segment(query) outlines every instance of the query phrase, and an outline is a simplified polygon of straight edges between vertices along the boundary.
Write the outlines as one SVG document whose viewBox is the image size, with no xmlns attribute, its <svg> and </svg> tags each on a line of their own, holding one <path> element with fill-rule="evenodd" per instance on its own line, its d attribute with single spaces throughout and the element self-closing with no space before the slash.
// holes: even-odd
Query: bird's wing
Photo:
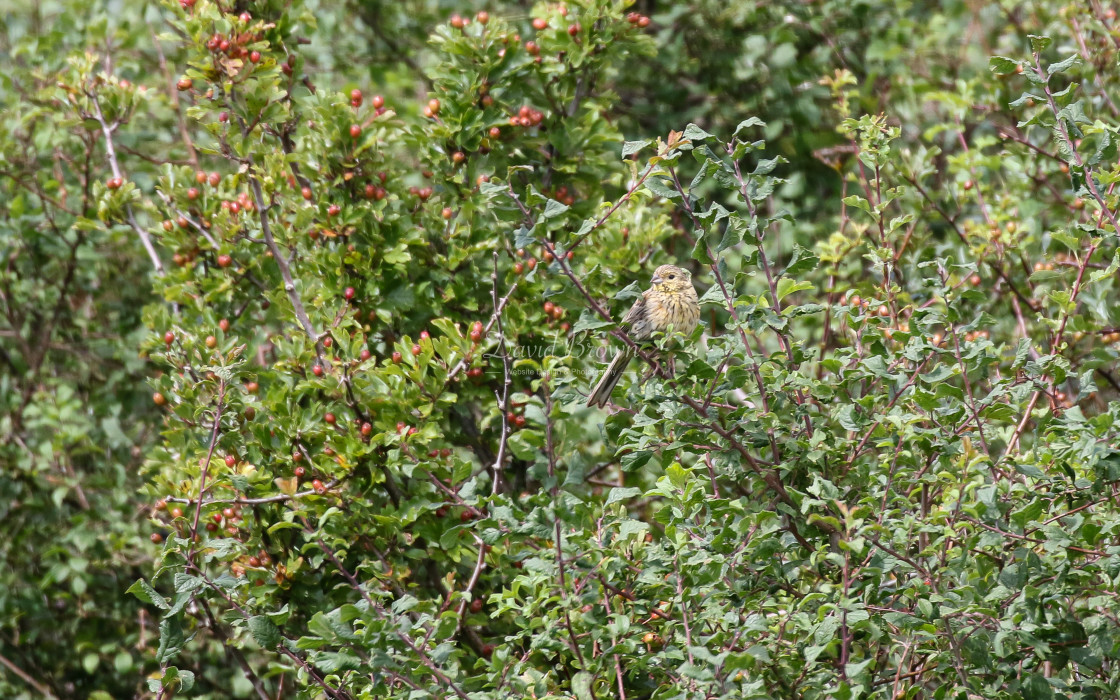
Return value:
<svg viewBox="0 0 1120 700">
<path fill-rule="evenodd" d="M 649 293 L 648 289 L 637 299 L 629 310 L 622 319 L 621 324 L 627 326 L 631 326 L 644 315 L 646 297 Z"/>
</svg>

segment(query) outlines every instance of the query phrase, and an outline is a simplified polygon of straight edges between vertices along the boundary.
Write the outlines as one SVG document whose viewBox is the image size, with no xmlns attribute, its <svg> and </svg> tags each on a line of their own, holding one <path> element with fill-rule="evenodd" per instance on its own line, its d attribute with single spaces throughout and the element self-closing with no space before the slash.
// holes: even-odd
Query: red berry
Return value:
<svg viewBox="0 0 1120 700">
<path fill-rule="evenodd" d="M 483 604 L 481 599 L 476 599 L 471 601 L 470 606 L 470 611 L 473 613 L 478 613 L 482 611 Z"/>
<path fill-rule="evenodd" d="M 218 116 L 219 122 L 226 123 L 229 119 L 229 114 L 225 111 L 221 111 Z"/>
<path fill-rule="evenodd" d="M 337 216 L 341 210 L 340 206 L 336 204 L 333 204 L 328 207 L 328 216 Z"/>
<path fill-rule="evenodd" d="M 260 62 L 261 56 L 259 51 L 254 50 L 250 53 L 249 58 L 250 62 L 255 64 Z"/>
<path fill-rule="evenodd" d="M 332 425 L 336 423 L 336 418 L 333 413 L 329 412 L 325 414 L 324 419 L 327 423 Z"/>
<path fill-rule="evenodd" d="M 446 220 L 450 220 L 453 216 L 453 212 L 451 208 L 445 206 L 441 213 L 442 218 Z"/>
<path fill-rule="evenodd" d="M 522 415 L 516 415 L 514 419 L 514 424 L 515 422 L 516 427 L 520 428 L 524 427 L 526 423 L 526 418 Z"/>
<path fill-rule="evenodd" d="M 431 113 L 434 115 L 439 113 L 441 105 L 440 101 L 434 98 L 429 101 L 427 106 Z"/>
<path fill-rule="evenodd" d="M 420 346 L 421 345 L 413 345 L 411 349 L 411 351 L 414 356 L 418 356 L 421 354 L 422 350 Z"/>
<path fill-rule="evenodd" d="M 397 422 L 396 429 L 399 435 L 399 433 L 407 432 L 407 425 L 402 422 Z"/>
<path fill-rule="evenodd" d="M 375 109 L 379 109 L 383 108 L 384 104 L 384 98 L 380 95 L 375 95 L 371 100 L 371 104 Z"/>
<path fill-rule="evenodd" d="M 349 132 L 351 137 L 357 139 L 361 134 L 362 128 L 360 124 L 354 124 L 350 126 Z"/>
<path fill-rule="evenodd" d="M 524 266 L 522 262 L 519 261 L 514 264 L 513 268 L 516 275 L 521 275 L 524 270 Z"/>
<path fill-rule="evenodd" d="M 219 321 L 219 329 L 223 332 L 228 332 L 230 327 L 230 320 L 224 318 Z"/>
<path fill-rule="evenodd" d="M 363 436 L 367 436 L 371 434 L 372 430 L 372 427 L 370 423 L 367 422 L 362 424 L 360 431 Z"/>
<path fill-rule="evenodd" d="M 312 370 L 313 374 L 317 377 L 321 377 L 323 374 L 323 368 L 321 364 L 314 365 Z M 327 421 L 330 422 L 332 421 Z"/>
<path fill-rule="evenodd" d="M 158 406 L 164 406 L 167 402 L 166 397 L 161 393 L 157 392 L 152 395 L 153 402 Z"/>
<path fill-rule="evenodd" d="M 460 519 L 462 522 L 466 522 L 470 521 L 473 517 L 472 513 L 468 510 L 463 510 L 460 514 Z"/>
<path fill-rule="evenodd" d="M 292 453 L 292 460 L 297 463 L 303 460 L 303 456 L 302 452 L 297 451 Z"/>
<path fill-rule="evenodd" d="M 248 565 L 252 568 L 259 568 L 261 564 L 260 560 L 256 556 L 251 556 L 248 560 Z"/>
<path fill-rule="evenodd" d="M 424 340 L 428 340 L 430 339 L 430 335 L 427 330 L 423 330 L 420 334 L 420 339 Z"/>
<path fill-rule="evenodd" d="M 399 365 L 402 360 L 402 354 L 398 351 L 394 351 L 392 354 L 392 362 Z"/>
<path fill-rule="evenodd" d="M 325 493 L 326 489 L 323 483 L 320 480 L 316 479 L 312 481 L 312 486 L 316 493 L 321 494 Z"/>
<path fill-rule="evenodd" d="M 172 518 L 179 518 L 183 517 L 183 513 L 182 508 L 176 507 L 171 509 L 170 514 Z"/>
<path fill-rule="evenodd" d="M 642 28 L 648 27 L 650 23 L 650 18 L 647 16 L 641 16 L 638 20 L 637 25 Z"/>
<path fill-rule="evenodd" d="M 574 23 L 568 27 L 568 34 L 573 37 L 577 36 L 581 30 L 581 25 L 578 23 Z"/>
<path fill-rule="evenodd" d="M 548 24 L 547 20 L 543 18 L 534 18 L 532 22 L 533 28 L 538 31 L 541 31 L 547 28 Z"/>
<path fill-rule="evenodd" d="M 237 458 L 233 455 L 226 455 L 225 460 L 225 464 L 229 467 L 233 467 L 237 462 Z"/>
<path fill-rule="evenodd" d="M 347 300 L 352 300 L 356 293 L 355 289 L 352 287 L 347 287 L 344 291 L 344 298 Z"/>
<path fill-rule="evenodd" d="M 177 83 L 177 87 L 179 91 L 186 91 L 191 89 L 193 82 L 191 78 L 187 77 L 182 77 Z"/>
<path fill-rule="evenodd" d="M 367 349 L 363 349 L 360 354 L 360 358 L 363 362 L 371 358 L 371 352 Z"/>
<path fill-rule="evenodd" d="M 242 12 L 239 16 L 240 21 L 243 23 L 249 23 L 251 20 L 251 15 L 247 12 Z"/>
<path fill-rule="evenodd" d="M 530 41 L 525 43 L 525 48 L 528 53 L 533 56 L 539 55 L 540 51 L 539 47 L 536 42 Z"/>
<path fill-rule="evenodd" d="M 157 544 L 161 543 L 164 539 L 160 533 L 151 533 L 150 538 L 151 542 Z"/>
<path fill-rule="evenodd" d="M 456 14 L 451 17 L 450 21 L 450 25 L 454 28 L 462 30 L 465 26 L 465 20 L 460 16 Z"/>
<path fill-rule="evenodd" d="M 217 340 L 215 336 L 210 335 L 205 338 L 204 343 L 207 348 L 211 349 L 215 348 L 217 344 Z"/>
<path fill-rule="evenodd" d="M 546 314 L 551 314 L 555 307 L 554 303 L 550 301 L 544 302 L 543 308 Z"/>
<path fill-rule="evenodd" d="M 312 190 L 308 187 L 301 187 L 301 194 L 302 198 L 306 200 L 310 200 L 312 196 Z"/>
<path fill-rule="evenodd" d="M 495 139 L 500 137 L 501 133 L 500 128 L 496 126 L 490 128 L 489 132 L 489 136 Z"/>
<path fill-rule="evenodd" d="M 476 19 L 480 24 L 484 25 L 488 24 L 489 19 L 489 15 L 486 11 L 481 11 L 476 14 Z"/>
<path fill-rule="evenodd" d="M 164 342 L 169 345 L 173 343 L 175 339 L 175 334 L 171 331 L 167 331 L 164 336 Z"/>
<path fill-rule="evenodd" d="M 462 164 L 465 160 L 465 155 L 462 151 L 457 151 L 452 154 L 452 159 L 453 163 L 457 165 Z"/>
<path fill-rule="evenodd" d="M 247 392 L 251 394 L 255 394 L 259 389 L 259 385 L 256 381 L 251 381 L 246 383 L 245 387 Z"/>
<path fill-rule="evenodd" d="M 306 474 L 306 469 L 302 466 L 297 466 L 294 470 L 294 474 L 297 478 L 301 478 Z"/>
<path fill-rule="evenodd" d="M 217 259 L 217 263 L 219 267 L 224 268 L 228 268 L 232 264 L 232 260 L 231 256 L 227 255 L 220 255 Z"/>
</svg>

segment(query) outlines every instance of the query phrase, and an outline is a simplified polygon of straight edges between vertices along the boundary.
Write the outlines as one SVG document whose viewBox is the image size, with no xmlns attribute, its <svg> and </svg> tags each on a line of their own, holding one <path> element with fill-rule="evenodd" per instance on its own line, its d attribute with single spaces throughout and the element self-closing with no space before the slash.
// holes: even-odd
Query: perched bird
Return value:
<svg viewBox="0 0 1120 700">
<path fill-rule="evenodd" d="M 622 320 L 621 325 L 629 327 L 629 336 L 636 341 L 648 340 L 654 332 L 667 332 L 670 328 L 687 336 L 691 334 L 698 324 L 700 311 L 698 297 L 692 284 L 690 271 L 671 265 L 661 265 L 655 272 L 651 280 L 651 287 L 638 298 Z M 587 406 L 605 406 L 628 364 L 633 354 L 629 346 L 624 346 L 614 357 L 590 394 Z"/>
</svg>

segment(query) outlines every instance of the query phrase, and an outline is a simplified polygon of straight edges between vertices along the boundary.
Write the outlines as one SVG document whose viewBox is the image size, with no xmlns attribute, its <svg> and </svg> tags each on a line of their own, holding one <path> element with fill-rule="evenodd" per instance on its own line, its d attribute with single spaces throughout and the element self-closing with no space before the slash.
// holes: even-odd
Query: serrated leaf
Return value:
<svg viewBox="0 0 1120 700">
<path fill-rule="evenodd" d="M 138 579 L 133 585 L 128 588 L 126 592 L 131 593 L 137 598 L 143 602 L 149 603 L 154 605 L 162 610 L 168 610 L 170 606 L 166 599 L 162 596 L 149 584 L 143 579 Z"/>
<path fill-rule="evenodd" d="M 266 616 L 262 615 L 258 615 L 248 619 L 248 628 L 254 640 L 264 649 L 275 649 L 280 645 L 282 638 L 280 631 L 272 621 Z"/>
<path fill-rule="evenodd" d="M 648 140 L 628 141 L 624 143 L 621 156 L 625 158 L 650 146 L 653 142 L 647 139 Z"/>
<path fill-rule="evenodd" d="M 714 137 L 713 135 L 707 132 L 695 124 L 693 123 L 689 123 L 686 128 L 683 135 L 685 139 L 694 142 L 703 141 Z"/>
<path fill-rule="evenodd" d="M 1011 74 L 1017 72 L 1019 66 L 1018 62 L 1010 58 L 999 56 L 994 56 L 989 58 L 989 70 L 997 74 L 1002 75 Z"/>
<path fill-rule="evenodd" d="M 593 678 L 591 674 L 585 671 L 582 671 L 575 674 L 571 683 L 572 690 L 578 700 L 593 700 L 591 685 Z"/>
<path fill-rule="evenodd" d="M 780 302 L 787 296 L 798 291 L 813 289 L 814 285 L 810 282 L 806 281 L 797 281 L 787 277 L 783 277 L 778 280 L 776 287 L 777 299 Z"/>
<path fill-rule="evenodd" d="M 1057 63 L 1050 64 L 1047 68 L 1047 75 L 1051 76 L 1063 72 L 1067 70 L 1078 62 L 1079 58 L 1077 54 L 1072 54 L 1065 59 Z"/>
<path fill-rule="evenodd" d="M 605 508 L 617 502 L 626 500 L 637 496 L 643 493 L 641 489 L 634 487 L 615 487 L 610 490 L 608 497 L 603 506 Z"/>
</svg>

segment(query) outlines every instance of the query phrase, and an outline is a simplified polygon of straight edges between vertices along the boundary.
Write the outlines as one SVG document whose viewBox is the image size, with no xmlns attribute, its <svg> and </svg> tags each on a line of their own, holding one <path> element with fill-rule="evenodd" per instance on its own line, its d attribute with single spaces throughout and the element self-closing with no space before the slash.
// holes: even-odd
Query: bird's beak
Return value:
<svg viewBox="0 0 1120 700">
<path fill-rule="evenodd" d="M 663 280 L 660 276 L 656 275 L 652 277 L 651 282 L 652 285 L 658 285 L 662 284 L 664 280 Z"/>
</svg>

